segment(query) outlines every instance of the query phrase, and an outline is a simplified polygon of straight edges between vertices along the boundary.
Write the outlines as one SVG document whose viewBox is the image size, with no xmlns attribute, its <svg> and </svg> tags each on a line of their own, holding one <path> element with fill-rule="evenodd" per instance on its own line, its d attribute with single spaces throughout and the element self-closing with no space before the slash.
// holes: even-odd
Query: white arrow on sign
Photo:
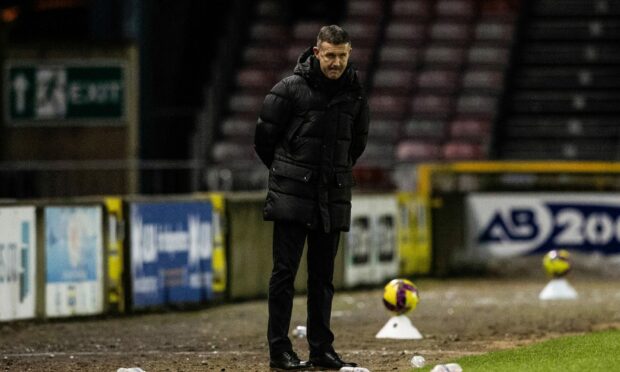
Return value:
<svg viewBox="0 0 620 372">
<path fill-rule="evenodd" d="M 26 92 L 29 87 L 29 83 L 27 79 L 23 74 L 19 74 L 14 78 L 13 83 L 13 88 L 16 94 L 16 100 L 15 104 L 17 113 L 21 114 L 25 111 L 26 107 Z"/>
</svg>

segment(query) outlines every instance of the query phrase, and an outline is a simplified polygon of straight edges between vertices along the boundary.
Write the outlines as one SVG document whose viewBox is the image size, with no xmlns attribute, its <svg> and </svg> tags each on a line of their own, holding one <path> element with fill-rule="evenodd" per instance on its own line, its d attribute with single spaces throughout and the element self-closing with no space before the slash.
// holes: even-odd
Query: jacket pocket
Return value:
<svg viewBox="0 0 620 372">
<path fill-rule="evenodd" d="M 273 175 L 280 176 L 293 179 L 299 181 L 307 183 L 311 181 L 313 173 L 313 170 L 300 166 L 290 163 L 279 161 L 273 161 L 271 168 L 271 172 Z"/>
<path fill-rule="evenodd" d="M 351 187 L 355 185 L 355 181 L 351 171 L 345 171 L 347 172 L 342 172 L 336 173 L 335 177 L 336 179 L 336 186 L 339 188 Z"/>
</svg>

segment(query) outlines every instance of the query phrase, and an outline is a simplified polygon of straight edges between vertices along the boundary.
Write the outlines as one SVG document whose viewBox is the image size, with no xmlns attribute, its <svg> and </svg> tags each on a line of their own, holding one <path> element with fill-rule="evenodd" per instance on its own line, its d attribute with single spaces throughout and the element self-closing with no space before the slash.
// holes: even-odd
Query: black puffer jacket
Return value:
<svg viewBox="0 0 620 372">
<path fill-rule="evenodd" d="M 255 150 L 266 166 L 270 169 L 269 188 L 264 209 L 264 220 L 289 220 L 302 222 L 310 229 L 322 228 L 326 231 L 348 231 L 350 226 L 351 200 L 351 188 L 353 184 L 352 167 L 363 152 L 366 145 L 369 123 L 369 111 L 367 101 L 354 69 L 349 65 L 338 81 L 326 79 L 320 70 L 318 62 L 309 47 L 300 57 L 292 75 L 277 83 L 266 97 L 258 121 L 255 134 Z"/>
</svg>

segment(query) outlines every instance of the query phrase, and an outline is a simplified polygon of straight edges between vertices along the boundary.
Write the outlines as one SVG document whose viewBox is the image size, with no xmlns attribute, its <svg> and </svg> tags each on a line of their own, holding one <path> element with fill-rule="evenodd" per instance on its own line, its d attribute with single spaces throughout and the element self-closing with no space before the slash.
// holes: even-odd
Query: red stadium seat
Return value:
<svg viewBox="0 0 620 372">
<path fill-rule="evenodd" d="M 470 65 L 487 65 L 500 66 L 503 68 L 509 63 L 509 49 L 506 47 L 498 47 L 486 46 L 474 44 L 469 50 L 467 59 Z"/>
<path fill-rule="evenodd" d="M 404 19 L 409 20 L 418 18 L 425 19 L 429 18 L 431 14 L 430 2 L 425 0 L 394 0 L 392 7 L 392 17 L 399 19 Z"/>
<path fill-rule="evenodd" d="M 383 94 L 391 94 L 404 95 L 409 93 L 413 86 L 414 74 L 410 71 L 405 71 L 397 69 L 380 69 L 375 73 L 373 87 L 374 85 L 375 92 L 379 92 Z"/>
<path fill-rule="evenodd" d="M 482 90 L 490 92 L 499 93 L 503 88 L 503 74 L 501 71 L 493 70 L 471 70 L 464 73 L 463 78 L 463 82 L 462 84 L 463 88 L 473 90 Z"/>
<path fill-rule="evenodd" d="M 407 112 L 408 99 L 405 97 L 399 97 L 391 95 L 383 95 L 373 94 L 370 98 L 370 107 L 372 107 L 372 117 L 376 119 L 385 120 L 402 120 Z"/>
<path fill-rule="evenodd" d="M 466 42 L 471 38 L 472 30 L 471 24 L 463 23 L 447 22 L 443 21 L 433 24 L 430 29 L 430 38 L 434 41 L 448 41 L 456 43 L 462 43 Z"/>
<path fill-rule="evenodd" d="M 476 143 L 460 141 L 450 141 L 442 146 L 441 152 L 444 159 L 447 160 L 469 160 L 482 159 L 486 156 L 483 149 L 483 145 Z"/>
<path fill-rule="evenodd" d="M 510 23 L 498 21 L 494 19 L 488 19 L 482 21 L 476 25 L 475 32 L 475 39 L 478 40 L 490 41 L 507 44 L 513 39 L 514 29 L 514 25 Z"/>
<path fill-rule="evenodd" d="M 262 92 L 266 94 L 269 89 L 276 83 L 276 77 L 272 71 L 260 70 L 252 68 L 245 68 L 238 71 L 236 77 L 236 85 L 241 90 Z"/>
<path fill-rule="evenodd" d="M 396 160 L 401 162 L 408 161 L 424 161 L 437 159 L 441 157 L 441 148 L 439 144 L 426 141 L 405 140 L 398 143 L 396 150 Z"/>
<path fill-rule="evenodd" d="M 424 59 L 424 63 L 431 66 L 441 66 L 445 68 L 451 68 L 455 69 L 460 67 L 464 62 L 465 52 L 464 48 L 457 47 L 441 46 L 431 45 L 425 50 Z"/>
<path fill-rule="evenodd" d="M 411 119 L 405 123 L 402 133 L 404 137 L 413 139 L 428 138 L 438 140 L 442 140 L 445 136 L 445 131 L 446 125 L 445 121 L 424 119 Z"/>
<path fill-rule="evenodd" d="M 445 119 L 450 115 L 454 107 L 454 97 L 447 95 L 423 94 L 419 94 L 413 97 L 411 106 L 413 117 Z"/>
<path fill-rule="evenodd" d="M 406 69 L 410 70 L 414 69 L 417 62 L 420 57 L 420 51 L 414 47 L 407 46 L 385 45 L 380 49 L 379 62 L 381 68 L 393 68 Z"/>
<path fill-rule="evenodd" d="M 450 137 L 456 139 L 456 138 L 463 139 L 461 138 L 478 139 L 488 139 L 490 136 L 490 132 L 491 122 L 488 120 L 464 119 L 458 119 L 450 122 Z"/>
<path fill-rule="evenodd" d="M 256 119 L 251 119 L 240 117 L 236 117 L 232 116 L 225 119 L 222 123 L 220 130 L 222 135 L 226 138 L 253 138 L 256 124 Z"/>
<path fill-rule="evenodd" d="M 419 91 L 431 91 L 445 93 L 454 93 L 457 89 L 459 85 L 459 73 L 454 71 L 434 70 L 427 70 L 421 72 L 418 77 L 416 86 Z"/>
<path fill-rule="evenodd" d="M 426 27 L 422 24 L 418 24 L 410 22 L 398 21 L 400 22 L 393 22 L 388 25 L 385 36 L 386 42 L 393 42 L 398 41 L 407 46 L 412 46 L 422 44 L 426 38 Z"/>
<path fill-rule="evenodd" d="M 475 13 L 475 8 L 474 1 L 470 0 L 439 0 L 436 5 L 436 13 L 438 17 L 466 18 L 468 19 L 473 17 Z"/>
<path fill-rule="evenodd" d="M 497 109 L 497 97 L 493 95 L 487 95 L 478 94 L 474 95 L 463 95 L 458 98 L 456 112 L 462 116 L 474 116 L 488 118 L 493 117 Z"/>
</svg>

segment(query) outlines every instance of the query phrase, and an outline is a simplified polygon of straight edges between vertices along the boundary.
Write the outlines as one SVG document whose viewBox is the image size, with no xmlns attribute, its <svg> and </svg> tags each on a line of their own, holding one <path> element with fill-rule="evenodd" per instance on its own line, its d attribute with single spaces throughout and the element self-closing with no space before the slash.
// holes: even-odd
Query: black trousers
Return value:
<svg viewBox="0 0 620 372">
<path fill-rule="evenodd" d="M 294 281 L 300 262 L 306 237 L 308 241 L 307 318 L 307 337 L 311 357 L 327 351 L 333 351 L 334 336 L 330 329 L 330 322 L 332 302 L 334 291 L 333 282 L 334 262 L 338 247 L 340 232 L 334 232 L 326 233 L 320 230 L 309 230 L 301 223 L 285 221 L 276 221 L 274 225 L 273 244 L 273 268 L 270 280 L 268 306 L 269 313 L 268 332 L 268 339 L 271 357 L 283 352 L 292 350 L 292 344 L 288 336 L 292 312 L 294 292 Z"/>
</svg>

